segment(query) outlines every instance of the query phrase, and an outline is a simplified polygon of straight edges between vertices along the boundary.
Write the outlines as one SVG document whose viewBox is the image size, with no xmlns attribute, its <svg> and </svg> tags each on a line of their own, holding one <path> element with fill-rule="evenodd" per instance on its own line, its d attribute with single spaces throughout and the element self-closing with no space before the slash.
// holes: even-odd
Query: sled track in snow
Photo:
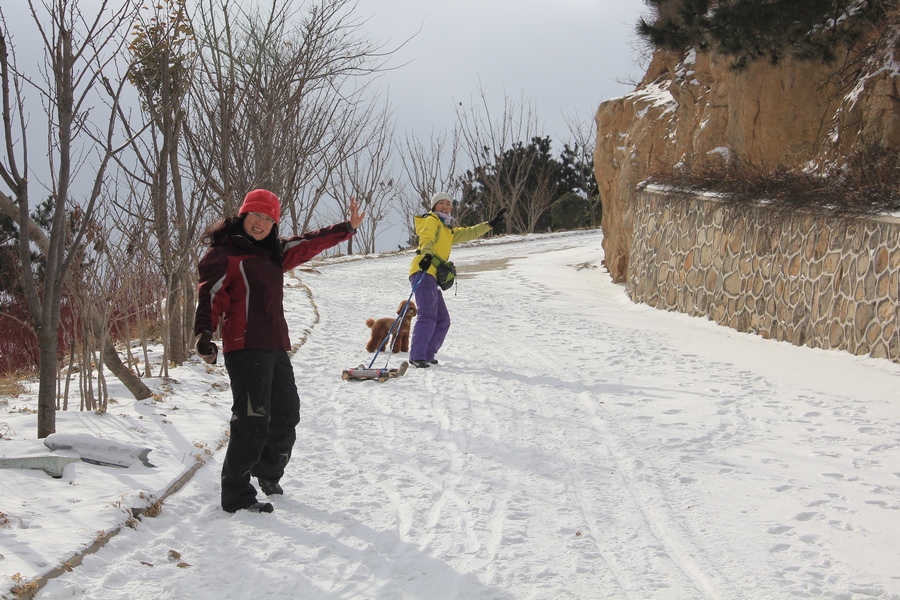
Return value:
<svg viewBox="0 0 900 600">
<path fill-rule="evenodd" d="M 634 525 L 636 534 L 647 547 L 647 559 L 658 562 L 667 560 L 685 576 L 681 588 L 693 586 L 698 597 L 709 598 L 740 598 L 744 595 L 721 575 L 715 562 L 679 516 L 684 510 L 670 505 L 671 493 L 660 468 L 636 458 L 643 455 L 631 434 L 617 425 L 616 416 L 606 404 L 606 400 L 622 391 L 629 395 L 640 393 L 640 388 L 606 383 L 596 367 L 622 357 L 621 347 L 630 345 L 628 339 L 609 349 L 584 348 L 585 340 L 604 339 L 603 325 L 585 322 L 582 340 L 569 341 L 571 355 L 558 356 L 554 352 L 552 323 L 556 318 L 548 308 L 556 295 L 552 289 L 522 273 L 516 274 L 515 283 L 505 282 L 507 296 L 516 297 L 515 306 L 500 306 L 497 310 L 519 310 L 526 319 L 532 312 L 543 316 L 545 327 L 539 327 L 536 334 L 516 346 L 516 357 L 503 356 L 491 349 L 494 332 L 482 331 L 478 340 L 469 343 L 482 349 L 490 357 L 483 362 L 510 363 L 515 372 L 510 374 L 509 380 L 529 378 L 557 390 L 557 399 L 552 406 L 541 407 L 547 414 L 535 415 L 535 419 L 553 419 L 553 409 L 581 411 L 594 433 L 594 442 L 602 447 L 608 463 L 606 467 L 615 474 L 609 486 L 603 483 L 601 474 L 593 479 L 584 475 L 584 466 L 572 462 L 564 476 L 574 504 L 581 512 L 600 558 L 604 561 L 625 595 L 634 589 L 657 593 L 666 587 L 666 581 L 660 581 L 656 590 L 648 580 L 639 581 L 628 567 L 634 560 L 620 561 L 620 555 L 628 556 L 639 550 L 616 546 L 605 534 L 608 519 L 628 520 L 627 514 L 639 514 L 643 525 Z M 593 364 L 579 364 L 578 352 L 593 358 Z M 649 548 L 659 545 L 665 557 L 652 556 Z M 492 375 L 503 380 L 504 374 L 483 373 L 478 376 L 483 382 Z M 668 572 L 662 563 L 654 576 L 664 577 Z M 601 376 L 599 381 L 583 380 L 586 374 Z M 620 506 L 610 515 L 606 506 Z M 499 294 L 488 294 L 496 301 Z"/>
</svg>

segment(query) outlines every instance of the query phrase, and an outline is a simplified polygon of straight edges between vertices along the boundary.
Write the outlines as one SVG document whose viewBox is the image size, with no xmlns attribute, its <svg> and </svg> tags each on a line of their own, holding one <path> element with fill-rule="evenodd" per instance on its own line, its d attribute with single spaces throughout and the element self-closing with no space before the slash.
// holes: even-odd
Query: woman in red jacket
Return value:
<svg viewBox="0 0 900 600">
<path fill-rule="evenodd" d="M 256 477 L 261 490 L 267 495 L 284 493 L 279 483 L 296 439 L 295 427 L 299 422 L 299 398 L 288 353 L 291 347 L 283 307 L 283 273 L 350 238 L 362 222 L 365 212 L 359 214 L 356 201 L 352 199 L 350 220 L 296 237 L 278 238 L 280 203 L 276 195 L 267 190 L 257 189 L 247 194 L 237 216 L 229 218 L 210 228 L 203 237 L 210 247 L 199 263 L 198 303 L 195 318 L 196 351 L 207 363 L 215 364 L 219 348 L 212 342 L 212 334 L 221 324 L 224 361 L 230 378 L 233 397 L 230 437 L 222 469 L 221 507 L 229 512 L 245 509 L 255 512 L 273 512 L 273 504 L 258 501 L 250 476 Z"/>
</svg>

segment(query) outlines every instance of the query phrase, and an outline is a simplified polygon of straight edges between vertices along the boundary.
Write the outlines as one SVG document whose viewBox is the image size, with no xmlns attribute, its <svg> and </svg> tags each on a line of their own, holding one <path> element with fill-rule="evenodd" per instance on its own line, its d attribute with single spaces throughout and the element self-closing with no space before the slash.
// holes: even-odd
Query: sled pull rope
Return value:
<svg viewBox="0 0 900 600">
<path fill-rule="evenodd" d="M 372 359 L 367 368 L 371 369 L 382 347 L 387 347 L 386 345 L 395 328 L 399 329 L 400 324 L 406 313 L 409 307 L 409 302 L 412 298 L 417 288 L 426 274 L 425 271 L 420 271 L 420 273 L 412 288 L 410 295 L 406 302 L 402 311 L 392 325 L 384 339 L 379 345 Z M 393 352 L 391 348 L 391 351 L 388 355 L 385 365 L 386 369 Z"/>
</svg>

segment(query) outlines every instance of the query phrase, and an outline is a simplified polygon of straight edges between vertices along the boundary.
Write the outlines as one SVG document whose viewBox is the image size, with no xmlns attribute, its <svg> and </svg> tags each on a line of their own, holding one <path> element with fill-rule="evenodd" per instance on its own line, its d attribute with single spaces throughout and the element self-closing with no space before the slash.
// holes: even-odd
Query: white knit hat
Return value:
<svg viewBox="0 0 900 600">
<path fill-rule="evenodd" d="M 452 198 L 448 193 L 444 192 L 437 192 L 432 196 L 431 201 L 431 210 L 434 210 L 435 206 L 439 201 L 446 200 L 452 203 Z"/>
</svg>

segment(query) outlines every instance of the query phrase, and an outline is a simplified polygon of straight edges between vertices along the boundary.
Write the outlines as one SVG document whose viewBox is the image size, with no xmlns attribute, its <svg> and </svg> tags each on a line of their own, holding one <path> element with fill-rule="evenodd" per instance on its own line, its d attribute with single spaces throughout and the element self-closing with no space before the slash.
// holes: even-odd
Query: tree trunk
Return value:
<svg viewBox="0 0 900 600">
<path fill-rule="evenodd" d="M 188 230 L 188 218 L 184 200 L 183 185 L 181 176 L 177 142 L 181 128 L 181 120 L 177 116 L 166 121 L 166 131 L 171 140 L 166 143 L 169 149 L 169 159 L 175 210 L 176 229 L 178 244 L 178 256 L 173 277 L 174 286 L 173 303 L 170 315 L 170 359 L 174 364 L 181 365 L 188 357 L 188 345 L 185 338 L 184 307 L 188 295 L 183 285 L 186 280 L 185 273 L 188 263 L 190 238 Z"/>
<path fill-rule="evenodd" d="M 126 387 L 136 400 L 142 400 L 152 397 L 152 392 L 140 378 L 127 366 L 123 363 L 115 348 L 114 344 L 109 335 L 99 311 L 92 304 L 88 309 L 90 313 L 90 318 L 93 334 L 97 340 L 105 338 L 101 344 L 104 364 L 115 377 Z"/>
<path fill-rule="evenodd" d="M 56 398 L 58 363 L 58 347 L 56 331 L 41 330 L 38 334 L 38 341 L 40 357 L 39 370 L 38 419 L 37 438 L 43 439 L 55 432 Z"/>
<path fill-rule="evenodd" d="M 183 295 L 181 287 L 182 279 L 178 274 L 173 275 L 172 288 L 167 301 L 166 306 L 168 314 L 169 361 L 176 365 L 181 365 L 186 359 L 186 347 L 184 339 L 183 310 L 182 305 L 183 299 Z"/>
</svg>

